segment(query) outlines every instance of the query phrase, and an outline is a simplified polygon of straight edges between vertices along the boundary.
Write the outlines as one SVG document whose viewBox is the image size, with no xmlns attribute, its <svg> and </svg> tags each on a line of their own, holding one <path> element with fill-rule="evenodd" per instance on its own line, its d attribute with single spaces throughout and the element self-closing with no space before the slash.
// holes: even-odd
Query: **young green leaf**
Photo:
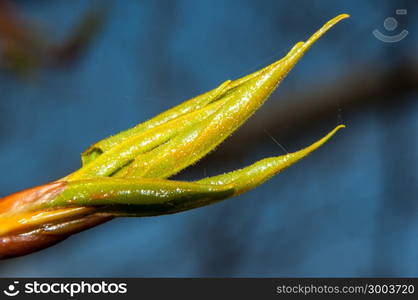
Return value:
<svg viewBox="0 0 418 300">
<path fill-rule="evenodd" d="M 342 14 L 328 22 L 305 42 L 298 42 L 284 58 L 258 71 L 233 81 L 227 81 L 211 91 L 191 99 L 151 119 L 128 130 L 103 140 L 93 145 L 82 154 L 82 168 L 58 181 L 26 190 L 0 199 L 0 258 L 26 254 L 51 245 L 72 234 L 120 216 L 153 216 L 178 212 L 214 203 L 243 193 L 256 187 L 284 169 L 300 160 L 322 145 L 344 125 L 338 126 L 323 138 L 304 149 L 293 153 L 264 159 L 240 170 L 192 182 L 175 181 L 166 179 L 196 162 L 214 149 L 243 124 L 263 103 L 314 42 L 335 24 L 349 15 Z"/>
</svg>

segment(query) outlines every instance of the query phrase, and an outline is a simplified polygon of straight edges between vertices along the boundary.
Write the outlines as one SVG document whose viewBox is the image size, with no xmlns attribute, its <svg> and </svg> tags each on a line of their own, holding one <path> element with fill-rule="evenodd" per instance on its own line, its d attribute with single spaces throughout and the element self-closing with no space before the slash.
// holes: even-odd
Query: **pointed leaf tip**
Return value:
<svg viewBox="0 0 418 300">
<path fill-rule="evenodd" d="M 345 125 L 341 124 L 336 127 L 326 135 L 322 138 L 316 142 L 305 148 L 296 152 L 288 154 L 290 158 L 291 157 L 292 157 L 291 161 L 296 161 L 308 155 L 315 150 L 321 146 L 325 143 L 341 129 L 346 127 Z"/>
</svg>

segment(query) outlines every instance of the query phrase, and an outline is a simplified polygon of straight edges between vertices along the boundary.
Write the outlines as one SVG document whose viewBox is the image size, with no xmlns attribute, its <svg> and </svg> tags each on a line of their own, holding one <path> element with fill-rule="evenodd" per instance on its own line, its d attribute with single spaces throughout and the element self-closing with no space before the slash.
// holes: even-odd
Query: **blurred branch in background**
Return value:
<svg viewBox="0 0 418 300">
<path fill-rule="evenodd" d="M 38 29 L 36 25 L 36 21 L 24 19 L 16 4 L 8 0 L 0 0 L 0 68 L 22 75 L 25 75 L 41 68 L 56 66 L 65 66 L 76 61 L 87 48 L 98 34 L 103 26 L 107 13 L 107 9 L 102 6 L 92 6 L 79 21 L 79 24 L 73 31 L 67 39 L 59 42 L 51 40 L 48 36 Z"/>
<path fill-rule="evenodd" d="M 340 108 L 343 108 L 345 112 L 359 110 L 371 105 L 378 103 L 383 99 L 388 99 L 392 102 L 397 102 L 407 98 L 402 96 L 418 91 L 418 62 L 412 58 L 405 58 L 392 66 L 385 66 L 377 64 L 365 65 L 348 72 L 340 77 L 329 81 L 320 86 L 316 86 L 301 92 L 296 93 L 273 96 L 269 103 L 280 103 L 282 98 L 287 100 L 285 104 L 271 104 L 267 109 L 260 113 L 259 122 L 254 122 L 249 126 L 245 127 L 231 138 L 232 142 L 223 145 L 219 151 L 212 154 L 205 162 L 224 160 L 230 160 L 249 149 L 253 145 L 257 148 L 257 140 L 265 139 L 265 134 L 259 134 L 265 131 L 279 133 L 281 137 L 291 135 L 294 131 L 301 132 L 312 124 L 325 119 L 329 116 L 335 116 L 338 110 L 337 103 Z"/>
<path fill-rule="evenodd" d="M 86 12 L 84 16 L 67 41 L 53 49 L 54 57 L 56 58 L 55 62 L 62 64 L 70 63 L 79 58 L 82 53 L 89 45 L 92 41 L 100 32 L 103 26 L 106 19 L 109 8 L 104 6 L 98 7 L 94 6 Z"/>
</svg>

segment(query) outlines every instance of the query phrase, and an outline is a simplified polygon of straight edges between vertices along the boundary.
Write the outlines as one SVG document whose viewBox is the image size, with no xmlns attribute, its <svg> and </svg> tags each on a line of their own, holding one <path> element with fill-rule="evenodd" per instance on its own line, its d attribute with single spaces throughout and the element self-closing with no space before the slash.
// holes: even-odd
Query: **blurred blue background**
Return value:
<svg viewBox="0 0 418 300">
<path fill-rule="evenodd" d="M 251 192 L 215 205 L 173 215 L 152 218 L 118 219 L 74 236 L 53 247 L 28 256 L 0 262 L 0 276 L 363 276 L 418 276 L 418 181 L 417 20 L 416 1 L 250 1 L 63 1 L 2 1 L 2 9 L 13 7 L 14 13 L 37 33 L 34 45 L 39 45 L 39 51 L 30 46 L 22 47 L 25 57 L 35 54 L 27 65 L 16 64 L 13 55 L 5 55 L 9 37 L 3 29 L 0 81 L 0 167 L 3 171 L 0 182 L 0 196 L 62 177 L 80 166 L 79 153 L 96 141 L 139 123 L 172 106 L 214 87 L 225 80 L 240 77 L 280 58 L 297 42 L 305 39 L 326 21 L 340 13 L 350 13 L 351 18 L 340 23 L 314 45 L 260 111 L 233 136 L 202 161 L 175 178 L 187 179 L 204 177 L 247 165 L 261 158 L 285 153 L 269 136 L 273 137 L 289 151 L 294 151 L 316 140 L 342 121 L 348 126 L 322 148 L 304 160 Z M 49 43 L 60 43 L 68 39 L 88 11 L 101 11 L 94 33 L 66 58 L 64 63 L 44 62 Z M 376 28 L 389 37 L 408 29 L 409 35 L 397 43 L 387 43 L 377 39 L 372 33 Z M 383 24 L 388 16 L 397 19 L 397 28 L 388 31 Z M 407 15 L 396 15 L 396 9 L 407 9 Z"/>
</svg>

